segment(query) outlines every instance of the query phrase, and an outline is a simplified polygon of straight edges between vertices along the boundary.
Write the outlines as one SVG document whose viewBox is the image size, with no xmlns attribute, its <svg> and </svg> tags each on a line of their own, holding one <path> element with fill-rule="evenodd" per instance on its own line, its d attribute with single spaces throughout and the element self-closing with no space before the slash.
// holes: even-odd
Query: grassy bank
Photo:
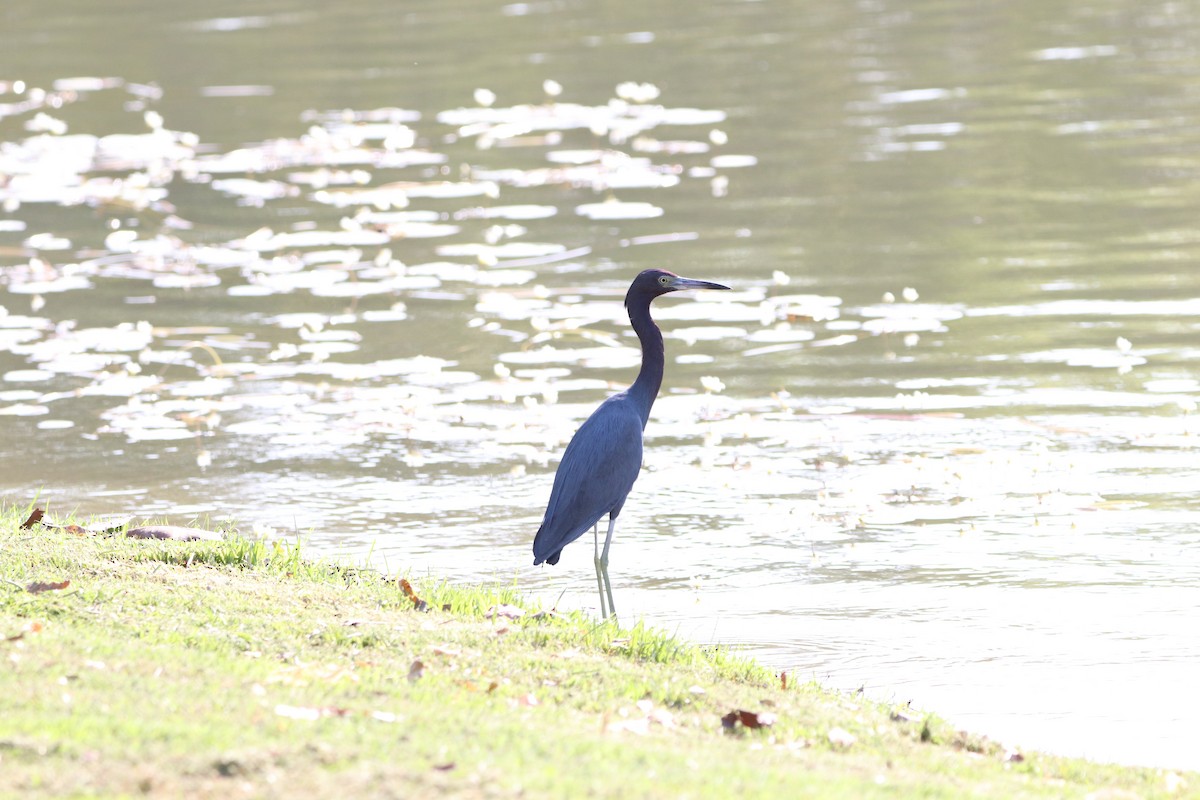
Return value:
<svg viewBox="0 0 1200 800">
<path fill-rule="evenodd" d="M 1025 752 L 1017 756 L 930 716 L 783 681 L 737 654 L 705 650 L 640 627 L 622 630 L 575 614 L 536 613 L 514 589 L 417 581 L 411 590 L 374 572 L 304 561 L 295 548 L 234 539 L 221 542 L 145 541 L 19 526 L 26 508 L 0 511 L 0 796 L 374 797 L 768 797 L 1067 797 L 1200 796 L 1200 776 L 1094 764 Z"/>
</svg>

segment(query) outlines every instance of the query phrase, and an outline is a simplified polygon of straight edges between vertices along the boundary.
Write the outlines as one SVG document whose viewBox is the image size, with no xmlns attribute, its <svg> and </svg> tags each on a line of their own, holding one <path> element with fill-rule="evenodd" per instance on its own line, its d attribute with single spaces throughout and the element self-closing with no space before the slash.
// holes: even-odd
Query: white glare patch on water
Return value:
<svg viewBox="0 0 1200 800">
<path fill-rule="evenodd" d="M 367 230 L 312 231 L 281 232 L 277 233 L 264 229 L 247 238 L 233 243 L 234 245 L 261 252 L 269 252 L 309 247 L 332 247 L 386 245 L 392 238 L 384 233 Z"/>
<path fill-rule="evenodd" d="M 48 380 L 56 375 L 53 371 L 42 369 L 27 369 L 23 370 L 12 370 L 4 373 L 3 378 L 5 382 L 19 383 L 32 382 L 39 382 Z"/>
<path fill-rule="evenodd" d="M 1077 348 L 1046 351 L 1023 354 L 1020 360 L 1030 363 L 1060 363 L 1070 366 L 1116 369 L 1129 368 L 1147 363 L 1147 359 L 1141 356 L 1131 355 L 1115 348 L 1111 350 Z"/>
<path fill-rule="evenodd" d="M 510 205 L 506 206 L 483 207 L 460 209 L 454 213 L 454 218 L 458 220 L 475 219 L 492 219 L 497 218 L 515 220 L 528 220 L 543 219 L 554 216 L 558 213 L 557 207 L 542 205 Z"/>
<path fill-rule="evenodd" d="M 902 104 L 933 101 L 953 97 L 961 91 L 942 88 L 927 88 L 923 89 L 904 90 L 881 93 L 877 98 L 878 102 L 885 104 Z"/>
<path fill-rule="evenodd" d="M 561 253 L 566 250 L 564 245 L 553 243 L 521 242 L 510 242 L 502 244 L 469 243 L 450 245 L 440 245 L 437 249 L 438 255 L 450 257 L 462 257 L 504 259 L 515 259 L 551 255 Z"/>
<path fill-rule="evenodd" d="M 1036 51 L 1032 55 L 1035 60 L 1046 61 L 1052 61 L 1075 60 L 1116 55 L 1119 50 L 1113 45 L 1093 45 L 1091 46 L 1064 46 L 1048 48 Z"/>
<path fill-rule="evenodd" d="M 241 84 L 237 85 L 213 85 L 200 87 L 200 95 L 206 97 L 268 97 L 274 94 L 275 90 L 273 86 L 265 85 Z"/>
<path fill-rule="evenodd" d="M 757 165 L 758 161 L 756 157 L 749 155 L 726 154 L 715 156 L 710 160 L 710 164 L 713 168 L 718 169 L 743 168 Z"/>
<path fill-rule="evenodd" d="M 39 295 L 70 291 L 76 291 L 91 288 L 93 284 L 87 277 L 80 275 L 65 275 L 51 280 L 31 281 L 9 284 L 7 288 L 11 293 L 18 294 Z"/>
<path fill-rule="evenodd" d="M 11 416 L 18 417 L 39 416 L 49 413 L 49 408 L 45 406 L 36 404 L 17 403 L 11 405 L 0 407 L 0 416 Z"/>
<path fill-rule="evenodd" d="M 646 219 L 660 217 L 663 213 L 663 209 L 650 203 L 642 202 L 622 202 L 614 200 L 609 200 L 604 202 L 580 205 L 575 208 L 576 214 L 595 220 Z"/>
<path fill-rule="evenodd" d="M 664 338 L 681 340 L 689 344 L 693 344 L 699 341 L 716 341 L 742 339 L 746 337 L 747 331 L 741 328 L 733 327 L 707 326 L 694 326 L 690 327 L 678 327 L 671 330 Z"/>
<path fill-rule="evenodd" d="M 1174 379 L 1158 379 L 1145 381 L 1142 386 L 1146 391 L 1158 393 L 1195 393 L 1200 392 L 1200 381 L 1189 378 L 1178 378 Z"/>
</svg>

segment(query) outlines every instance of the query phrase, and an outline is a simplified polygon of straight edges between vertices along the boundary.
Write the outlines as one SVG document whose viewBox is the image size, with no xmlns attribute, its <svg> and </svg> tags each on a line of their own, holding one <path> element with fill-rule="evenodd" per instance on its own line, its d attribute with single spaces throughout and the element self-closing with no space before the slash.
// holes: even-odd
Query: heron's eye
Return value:
<svg viewBox="0 0 1200 800">
<path fill-rule="evenodd" d="M 660 276 L 658 280 L 660 284 L 666 286 L 668 283 L 668 277 L 666 276 Z"/>
</svg>

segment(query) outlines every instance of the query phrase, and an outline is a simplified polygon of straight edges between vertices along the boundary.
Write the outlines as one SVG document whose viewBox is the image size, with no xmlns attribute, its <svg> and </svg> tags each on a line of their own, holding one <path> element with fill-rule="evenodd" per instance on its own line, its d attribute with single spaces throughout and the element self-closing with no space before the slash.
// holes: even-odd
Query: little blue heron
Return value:
<svg viewBox="0 0 1200 800">
<path fill-rule="evenodd" d="M 534 564 L 557 564 L 563 549 L 590 528 L 594 529 L 595 564 L 602 617 L 615 613 L 607 568 L 609 551 L 617 518 L 642 466 L 643 432 L 663 378 L 665 354 L 661 332 L 650 316 L 650 303 L 661 295 L 685 289 L 730 289 L 722 284 L 686 278 L 664 270 L 652 269 L 641 272 L 633 281 L 624 300 L 631 323 L 641 343 L 642 365 L 632 387 L 607 398 L 580 427 L 569 443 L 557 470 L 545 515 L 533 542 Z M 608 530 L 602 552 L 598 540 L 598 522 L 605 514 L 609 517 Z"/>
</svg>

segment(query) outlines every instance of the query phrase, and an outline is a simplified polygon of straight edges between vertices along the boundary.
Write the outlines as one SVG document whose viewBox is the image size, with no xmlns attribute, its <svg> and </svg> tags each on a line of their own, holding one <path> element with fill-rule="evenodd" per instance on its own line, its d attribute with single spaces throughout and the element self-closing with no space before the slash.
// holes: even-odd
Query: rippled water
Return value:
<svg viewBox="0 0 1200 800">
<path fill-rule="evenodd" d="M 646 467 L 621 517 L 610 565 L 619 610 L 703 640 L 739 643 L 781 670 L 931 709 L 1003 740 L 1117 760 L 1199 768 L 1200 528 L 1197 524 L 1200 287 L 1195 230 L 1200 24 L 1185 5 L 1118 2 L 995 9 L 960 3 L 605 4 L 361 3 L 353 12 L 282 0 L 249 17 L 232 3 L 207 11 L 157 2 L 114 16 L 81 2 L 11 2 L 0 13 L 0 490 L 10 503 L 39 496 L 63 512 L 232 517 L 246 530 L 305 533 L 314 549 L 459 579 L 514 579 L 550 604 L 596 607 L 588 539 L 568 547 L 558 568 L 532 568 L 530 548 L 561 448 L 599 399 L 630 382 L 639 357 L 619 301 L 636 271 L 653 265 L 735 286 L 735 291 L 660 299 L 655 312 L 667 336 L 668 373 L 647 433 Z"/>
</svg>

